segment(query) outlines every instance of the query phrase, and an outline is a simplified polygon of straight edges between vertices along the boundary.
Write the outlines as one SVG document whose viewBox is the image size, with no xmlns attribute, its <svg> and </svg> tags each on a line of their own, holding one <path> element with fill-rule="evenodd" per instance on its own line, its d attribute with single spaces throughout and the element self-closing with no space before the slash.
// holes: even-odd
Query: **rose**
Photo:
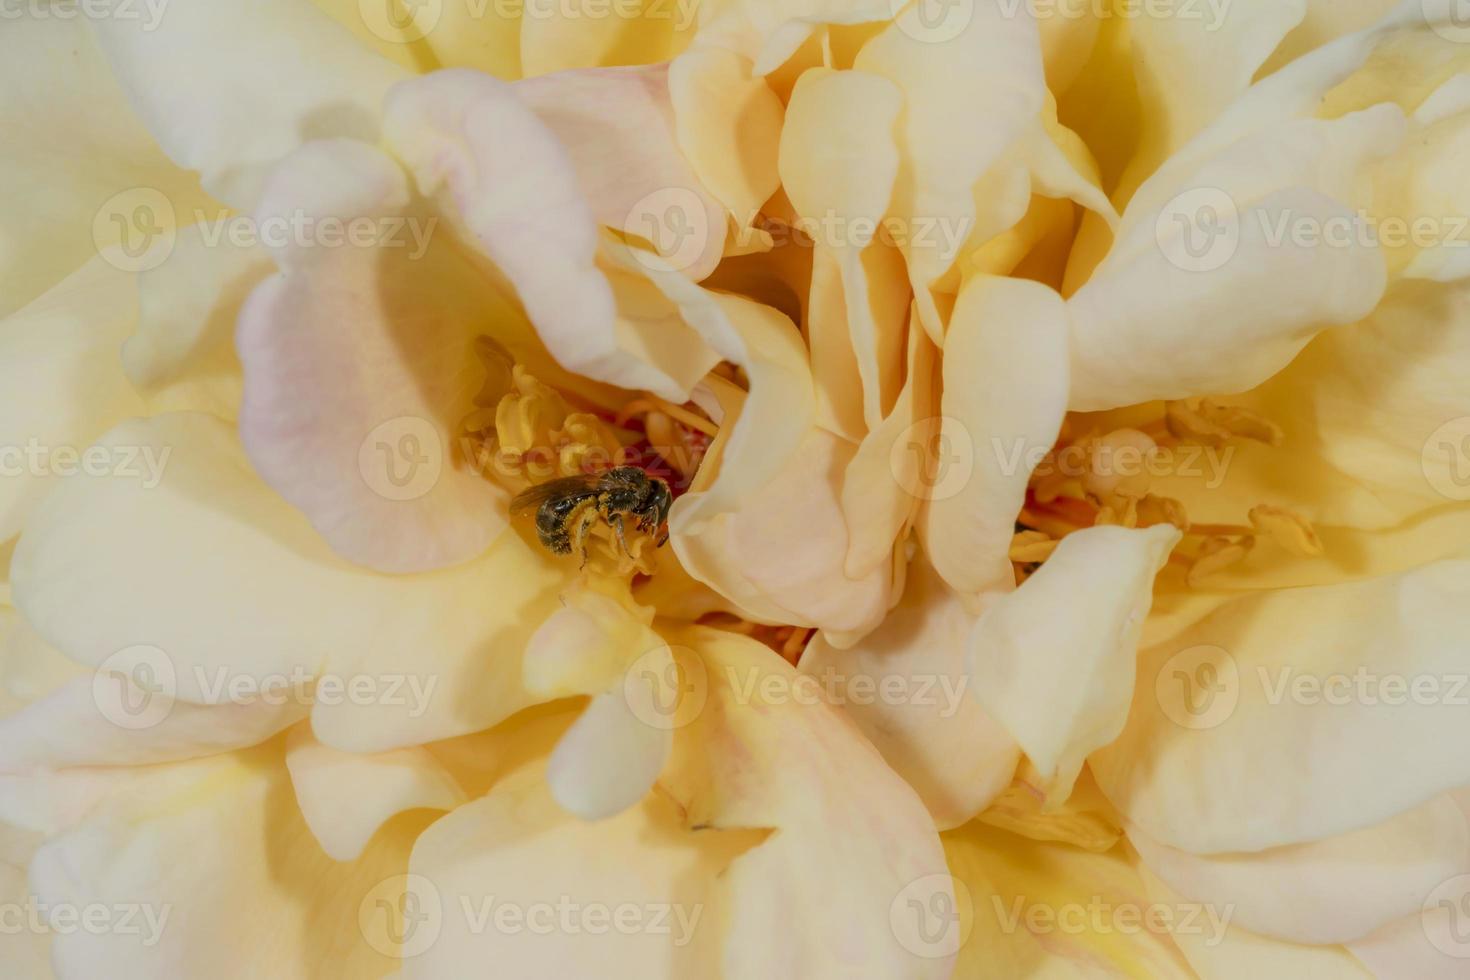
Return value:
<svg viewBox="0 0 1470 980">
<path fill-rule="evenodd" d="M 695 907 L 722 868 L 734 919 L 697 952 L 733 972 L 817 972 L 854 921 L 865 922 L 873 973 L 944 971 L 957 946 L 982 963 L 1030 937 L 973 900 L 995 889 L 1036 905 L 1043 881 L 1003 870 L 1026 843 L 973 825 L 946 835 L 947 872 L 915 796 L 759 645 L 724 631 L 678 624 L 708 613 L 819 630 L 800 659 L 805 677 L 835 666 L 853 680 L 841 702 L 944 828 L 970 819 L 1107 851 L 1118 839 L 1093 773 L 1151 868 L 1190 902 L 1239 911 L 1246 928 L 1302 943 L 1352 942 L 1365 962 L 1392 955 L 1402 933 L 1363 936 L 1416 909 L 1433 876 L 1453 872 L 1458 815 L 1439 793 L 1463 783 L 1448 762 L 1403 773 L 1392 760 L 1441 751 L 1452 713 L 1385 728 L 1369 711 L 1324 717 L 1263 704 L 1237 674 L 1234 713 L 1215 729 L 1177 726 L 1155 683 L 1185 641 L 1229 640 L 1226 656 L 1249 668 L 1277 649 L 1240 625 L 1261 619 L 1303 635 L 1310 665 L 1395 651 L 1412 673 L 1455 666 L 1434 639 L 1453 624 L 1455 565 L 1441 562 L 1459 511 L 1437 513 L 1431 550 L 1381 529 L 1433 509 L 1438 460 L 1386 425 L 1333 428 L 1291 403 L 1332 404 L 1355 363 L 1382 364 L 1415 313 L 1437 308 L 1454 335 L 1453 286 L 1454 259 L 1441 245 L 1384 258 L 1376 246 L 1269 239 L 1270 224 L 1238 225 L 1228 256 L 1191 269 L 1172 232 L 1203 230 L 1194 191 L 1224 192 L 1236 217 L 1326 220 L 1361 207 L 1382 217 L 1435 200 L 1437 160 L 1455 148 L 1455 87 L 1407 93 L 1375 82 L 1378 53 L 1413 44 L 1443 55 L 1445 39 L 1405 16 L 1321 50 L 1224 105 L 1143 79 L 1165 110 L 1090 146 L 1121 172 L 1119 220 L 1081 143 L 1053 119 L 1046 90 L 1087 72 L 1059 61 L 1058 27 L 985 6 L 942 41 L 910 10 L 830 71 L 807 69 L 788 93 L 764 71 L 805 57 L 818 19 L 713 16 L 670 67 L 502 86 L 468 73 L 403 81 L 324 30 L 339 89 L 288 58 L 312 85 L 285 84 L 244 147 L 186 115 L 212 106 L 208 72 L 187 89 L 134 37 L 100 31 L 165 149 L 257 222 L 297 215 L 446 224 L 419 263 L 377 236 L 370 247 L 288 241 L 268 257 L 219 251 L 195 228 L 140 284 L 146 317 L 123 358 L 129 378 L 60 397 L 69 444 L 84 445 L 124 414 L 155 416 L 111 429 L 103 444 L 178 449 L 160 493 L 99 481 L 24 486 L 13 519 L 27 528 L 10 574 L 26 624 L 86 664 L 148 634 L 180 669 L 164 721 L 138 734 L 95 723 L 94 682 L 64 686 L 13 718 L 12 769 L 148 762 L 119 797 L 92 772 L 54 776 L 100 809 L 39 852 L 36 877 L 54 888 L 97 840 L 209 840 L 227 815 L 237 840 L 301 842 L 231 862 L 235 894 L 319 877 L 359 919 L 354 956 L 406 955 L 407 970 L 453 970 L 468 957 L 648 958 L 667 954 L 670 937 L 644 929 L 618 948 L 565 928 L 554 947 L 460 914 L 494 881 L 535 880 L 499 863 L 494 841 L 529 823 L 562 861 L 575 904 Z M 624 564 L 599 552 L 584 586 L 506 527 L 502 509 L 520 474 L 466 467 L 480 436 L 521 447 L 555 443 L 557 465 L 574 465 L 612 435 L 596 408 L 631 410 L 607 384 L 641 390 L 648 433 L 719 429 L 648 581 L 630 593 Z M 1117 477 L 1103 448 L 1155 441 L 1324 447 L 1299 495 L 1251 479 L 1284 467 L 1280 455 L 1229 472 L 1224 496 Z M 307 664 L 323 678 L 404 672 L 408 651 L 457 698 L 417 715 L 387 701 L 209 705 L 200 666 L 259 680 Z M 943 218 L 971 231 L 957 254 L 916 233 L 871 247 L 845 234 L 812 242 L 810 282 L 790 270 L 794 241 L 715 273 L 744 296 L 695 285 L 721 257 L 726 213 L 758 244 L 757 212 L 778 182 L 804 228 Z M 1260 886 L 1303 858 L 1338 868 L 1429 840 L 1432 862 L 1380 860 L 1393 902 L 1323 902 L 1317 871 L 1286 878 L 1306 901 L 1275 907 Z M 102 290 L 119 323 L 55 354 L 111 380 L 133 282 L 101 261 L 49 300 L 67 309 Z M 1393 376 L 1423 379 L 1356 398 L 1399 424 L 1455 410 L 1455 387 L 1415 348 Z M 1091 462 L 1080 492 L 989 457 L 993 436 L 1051 447 L 1059 433 Z M 1142 963 L 1198 951 L 1176 915 L 1174 932 L 1093 925 L 1050 953 L 1069 956 L 1115 929 Z M 593 854 L 621 868 L 685 869 L 639 848 L 662 834 L 694 864 L 691 895 L 588 873 Z M 1036 847 L 1061 877 L 1110 889 L 1145 887 L 1126 858 Z M 1366 763 L 1344 772 L 1329 738 L 1305 777 L 1272 750 L 1304 729 L 1359 739 Z M 86 876 L 67 902 L 152 875 L 160 900 L 198 894 L 193 866 L 160 880 L 147 852 L 110 882 Z M 1259 575 L 1253 593 L 1226 605 L 1154 572 L 1173 552 L 1201 588 L 1215 575 Z M 1197 57 L 1196 39 L 1145 21 L 1134 39 L 1153 65 Z M 1393 556 L 1347 574 L 1318 566 L 1311 518 L 1332 527 L 1331 545 Z M 260 38 L 259 28 L 182 7 L 176 23 L 195 40 Z M 972 681 L 983 705 L 942 712 L 912 694 L 922 680 Z M 1109 420 L 1091 437 L 1063 416 L 1164 398 L 1168 409 Z M 656 239 L 670 187 L 701 248 Z M 1175 550 L 1188 519 L 1240 498 L 1245 511 Z M 1010 272 L 1061 281 L 1074 212 L 1066 197 L 1090 210 L 1068 260 L 1068 299 Z M 322 112 L 344 93 L 373 117 L 386 90 L 380 150 L 355 116 Z M 1213 853 L 1265 849 L 1258 872 L 1236 881 Z M 498 721 L 539 700 L 590 695 L 589 707 Z M 245 292 L 266 274 L 239 316 L 243 379 L 221 338 Z M 123 944 L 61 937 L 59 949 L 117 960 Z M 1375 514 L 1347 484 L 1367 477 L 1395 490 Z M 757 838 L 698 844 L 704 826 L 780 830 Z M 424 486 L 364 468 L 373 462 L 430 467 Z M 178 408 L 239 417 L 256 479 L 225 425 Z M 1152 619 L 1136 686 L 1133 651 L 1154 593 L 1167 615 Z M 938 467 L 968 444 L 971 472 L 951 487 Z M 453 811 L 428 830 L 395 813 L 414 806 Z M 837 21 L 885 20 L 888 6 L 852 4 Z M 115 589 L 147 555 L 142 601 Z M 1138 759 L 1173 760 L 1170 778 L 1139 778 Z M 1263 53 L 1221 71 L 1243 90 Z M 1330 628 L 1340 608 L 1366 618 L 1348 638 Z M 130 962 L 185 964 L 180 944 Z M 358 140 L 297 144 L 305 118 L 320 136 Z M 660 703 L 701 708 L 661 725 Z M 806 308 L 804 337 L 775 310 Z M 848 847 L 875 855 L 856 868 L 834 856 Z M 1255 568 L 1226 564 L 1260 539 Z M 533 890 L 511 903 L 523 913 L 548 901 Z M 1010 592 L 1014 550 L 1031 576 Z M 901 581 L 910 525 L 920 549 Z M 1406 607 L 1423 626 L 1400 645 Z M 790 308 L 779 283 L 811 295 Z M 261 879 L 283 860 L 297 877 Z M 1332 451 L 1339 432 L 1363 453 Z M 1194 785 L 1211 772 L 1227 794 Z M 1204 312 L 1218 332 L 1188 330 Z"/>
</svg>

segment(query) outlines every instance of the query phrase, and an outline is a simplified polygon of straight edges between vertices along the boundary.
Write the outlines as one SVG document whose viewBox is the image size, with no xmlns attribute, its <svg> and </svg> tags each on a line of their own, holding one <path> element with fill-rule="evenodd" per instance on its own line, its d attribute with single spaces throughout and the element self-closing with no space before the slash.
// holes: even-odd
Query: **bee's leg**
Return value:
<svg viewBox="0 0 1470 980">
<path fill-rule="evenodd" d="M 632 556 L 626 540 L 623 518 L 621 514 L 613 516 L 611 520 L 619 544 L 625 555 L 631 558 Z"/>
<path fill-rule="evenodd" d="M 579 508 L 572 519 L 576 522 L 574 531 L 571 536 L 573 548 L 577 551 L 580 557 L 579 569 L 585 569 L 589 559 L 589 555 L 586 540 L 593 525 L 599 517 L 594 501 L 588 501 L 584 506 Z"/>
</svg>

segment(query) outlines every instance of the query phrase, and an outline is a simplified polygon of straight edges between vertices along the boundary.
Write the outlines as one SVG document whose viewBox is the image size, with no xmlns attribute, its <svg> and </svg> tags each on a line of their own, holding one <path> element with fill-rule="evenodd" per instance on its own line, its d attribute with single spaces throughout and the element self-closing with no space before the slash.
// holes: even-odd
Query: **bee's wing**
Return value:
<svg viewBox="0 0 1470 980">
<path fill-rule="evenodd" d="M 523 513 L 536 509 L 547 500 L 569 496 L 586 496 L 595 493 L 598 479 L 591 475 L 576 475 L 550 481 L 530 487 L 517 495 L 511 502 L 511 513 Z"/>
</svg>

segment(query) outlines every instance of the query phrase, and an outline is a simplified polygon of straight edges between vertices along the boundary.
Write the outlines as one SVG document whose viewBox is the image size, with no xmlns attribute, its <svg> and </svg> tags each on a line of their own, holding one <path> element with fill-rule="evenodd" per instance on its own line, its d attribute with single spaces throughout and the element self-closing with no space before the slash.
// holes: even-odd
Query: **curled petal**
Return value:
<svg viewBox="0 0 1470 980">
<path fill-rule="evenodd" d="M 1109 526 L 1087 528 L 1064 537 L 1049 559 L 1018 589 L 995 599 L 978 621 L 970 639 L 970 673 L 975 695 L 986 710 L 1010 731 L 1042 776 L 1048 800 L 1065 800 L 1088 754 L 1112 741 L 1123 728 L 1134 687 L 1136 646 L 1152 601 L 1152 581 L 1180 536 L 1170 524 L 1143 530 Z"/>
</svg>

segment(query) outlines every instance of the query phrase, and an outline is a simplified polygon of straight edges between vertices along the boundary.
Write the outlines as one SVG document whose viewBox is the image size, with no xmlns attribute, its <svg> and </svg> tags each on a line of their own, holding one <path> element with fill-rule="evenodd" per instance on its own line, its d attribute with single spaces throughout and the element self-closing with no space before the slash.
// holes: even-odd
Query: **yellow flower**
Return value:
<svg viewBox="0 0 1470 980">
<path fill-rule="evenodd" d="M 151 20 L 112 6 L 75 19 L 29 10 L 0 44 L 0 123 L 23 135 L 13 166 L 49 191 L 6 190 L 0 373 L 0 536 L 8 543 L 0 632 L 0 838 L 9 868 L 0 899 L 60 976 L 458 976 L 486 965 L 507 976 L 879 977 L 1457 975 L 1470 866 L 1470 774 L 1462 760 L 1469 408 L 1463 161 L 1470 142 L 1470 45 L 1447 0 L 1365 4 L 1360 13 L 1305 1 L 1184 6 L 863 0 L 477 4 L 265 0 L 245 8 L 176 0 Z M 583 504 L 563 557 L 514 501 L 539 487 L 589 498 L 616 467 L 636 467 L 674 498 L 666 527 L 605 503 Z"/>
</svg>

